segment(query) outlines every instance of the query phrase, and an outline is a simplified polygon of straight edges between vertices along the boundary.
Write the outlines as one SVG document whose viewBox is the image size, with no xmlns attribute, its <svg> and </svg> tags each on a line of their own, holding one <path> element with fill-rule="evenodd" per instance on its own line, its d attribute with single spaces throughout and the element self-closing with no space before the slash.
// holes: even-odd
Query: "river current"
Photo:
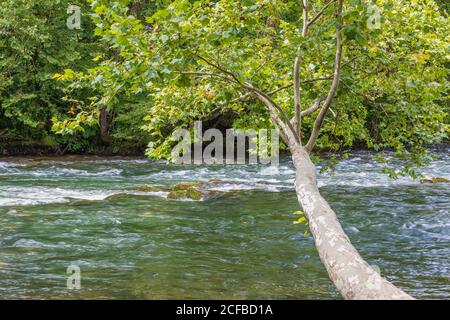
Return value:
<svg viewBox="0 0 450 320">
<path fill-rule="evenodd" d="M 317 255 L 312 238 L 304 235 L 305 225 L 292 223 L 297 217 L 292 213 L 299 209 L 293 187 L 294 171 L 289 158 L 283 159 L 278 167 L 259 165 L 195 166 L 177 166 L 158 163 L 142 158 L 109 158 L 68 156 L 61 158 L 0 158 L 0 298 L 37 299 L 241 299 L 340 299 Z M 415 297 L 423 299 L 448 299 L 450 295 L 450 183 L 425 184 L 406 178 L 390 181 L 367 152 L 353 152 L 349 158 L 338 164 L 335 171 L 319 175 L 319 185 L 322 193 L 336 212 L 345 230 L 361 254 L 369 263 L 378 267 L 382 275 Z M 151 185 L 169 186 L 186 181 L 203 181 L 214 196 L 200 201 L 167 199 L 168 190 L 138 191 L 135 187 Z M 449 150 L 440 150 L 435 160 L 421 171 L 425 176 L 450 178 Z M 67 289 L 68 266 L 79 266 L 81 273 L 81 289 Z"/>
</svg>

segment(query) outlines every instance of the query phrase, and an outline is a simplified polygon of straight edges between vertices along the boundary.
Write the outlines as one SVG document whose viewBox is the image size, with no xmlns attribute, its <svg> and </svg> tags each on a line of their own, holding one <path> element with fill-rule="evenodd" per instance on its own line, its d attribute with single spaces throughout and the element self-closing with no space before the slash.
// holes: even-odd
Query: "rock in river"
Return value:
<svg viewBox="0 0 450 320">
<path fill-rule="evenodd" d="M 431 178 L 425 178 L 420 180 L 421 183 L 450 183 L 450 179 L 439 177 L 433 177 Z"/>
</svg>

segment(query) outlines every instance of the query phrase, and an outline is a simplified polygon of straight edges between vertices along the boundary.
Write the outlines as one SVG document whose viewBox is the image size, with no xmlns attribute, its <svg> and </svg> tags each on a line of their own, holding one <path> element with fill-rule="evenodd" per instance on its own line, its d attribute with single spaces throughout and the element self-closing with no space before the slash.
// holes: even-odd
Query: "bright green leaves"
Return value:
<svg viewBox="0 0 450 320">
<path fill-rule="evenodd" d="M 306 238 L 309 234 L 308 229 L 309 224 L 305 214 L 303 211 L 296 211 L 292 214 L 300 216 L 292 223 L 295 224 L 303 224 L 305 227 L 304 235 Z"/>
<path fill-rule="evenodd" d="M 98 49 L 98 44 L 94 43 L 91 34 L 92 26 L 84 14 L 89 10 L 86 1 L 79 1 L 78 5 L 82 6 L 82 30 L 71 30 L 67 28 L 67 9 L 71 2 L 64 0 L 57 1 L 47 0 L 36 2 L 21 0 L 2 0 L 0 4 L 0 131 L 6 133 L 6 139 L 26 141 L 40 141 L 50 135 L 50 117 L 55 116 L 62 116 L 66 111 L 66 105 L 60 98 L 63 94 L 63 83 L 55 80 L 59 75 L 52 78 L 55 73 L 60 73 L 65 69 L 75 68 L 82 64 L 88 64 Z"/>
<path fill-rule="evenodd" d="M 296 54 L 296 47 L 300 44 L 311 52 L 311 56 L 305 59 L 310 66 L 314 63 L 317 67 L 303 70 L 303 77 L 307 80 L 316 76 L 329 75 L 332 71 L 332 64 L 327 61 L 319 61 L 324 55 L 332 57 L 333 47 L 329 46 L 314 49 L 315 44 L 320 44 L 320 40 L 304 41 L 299 32 L 298 15 L 301 11 L 297 2 L 291 1 L 197 1 L 190 3 L 183 1 L 174 1 L 168 6 L 157 11 L 148 21 L 154 26 L 154 32 L 148 36 L 153 48 L 159 49 L 159 55 L 154 62 L 154 69 L 158 71 L 160 78 L 153 81 L 154 91 L 153 100 L 155 104 L 150 112 L 152 121 L 147 128 L 151 132 L 170 132 L 169 128 L 182 125 L 189 128 L 196 116 L 206 120 L 231 111 L 235 126 L 262 125 L 271 126 L 270 121 L 263 107 L 253 102 L 230 104 L 226 103 L 244 93 L 239 86 L 227 84 L 217 78 L 197 77 L 195 73 L 214 73 L 218 71 L 215 66 L 226 69 L 242 82 L 247 81 L 265 90 L 272 90 L 289 84 L 292 80 L 292 61 Z M 287 91 L 277 93 L 277 100 L 287 113 L 292 113 L 292 94 Z M 310 95 L 305 93 L 304 102 L 309 103 L 316 98 L 316 93 L 326 89 L 327 82 L 317 82 Z M 332 26 L 325 24 L 313 31 L 320 39 L 323 31 L 333 30 Z M 218 112 L 212 113 L 217 105 L 224 105 Z M 158 123 L 165 127 L 158 129 Z M 179 94 L 182 98 L 175 99 Z M 160 118 L 165 120 L 155 121 Z"/>
<path fill-rule="evenodd" d="M 385 21 L 382 7 L 377 6 L 375 2 L 371 3 L 367 1 L 358 0 L 350 1 L 351 6 L 346 9 L 343 14 L 343 32 L 344 36 L 347 41 L 355 41 L 360 45 L 365 46 L 370 40 L 376 40 L 377 36 L 382 33 L 381 29 Z"/>
<path fill-rule="evenodd" d="M 394 178 L 402 174 L 417 177 L 416 167 L 427 163 L 426 145 L 443 142 L 449 131 L 447 116 L 448 112 L 448 70 L 447 65 L 450 40 L 445 31 L 449 19 L 442 17 L 433 1 L 417 1 L 401 3 L 385 0 L 376 2 L 381 17 L 379 27 L 373 30 L 363 26 L 362 22 L 346 25 L 346 55 L 354 57 L 351 63 L 344 66 L 339 101 L 332 109 L 337 114 L 329 117 L 330 122 L 324 128 L 317 145 L 327 148 L 340 145 L 348 148 L 354 144 L 364 141 L 367 146 L 377 151 L 393 150 L 396 158 L 400 157 L 405 164 L 403 170 L 393 170 L 388 162 L 384 171 Z M 351 32 L 368 32 L 367 43 L 359 41 L 355 35 L 349 36 Z M 347 13 L 345 19 L 361 19 L 354 13 Z"/>
<path fill-rule="evenodd" d="M 161 119 L 148 125 L 148 131 L 165 132 L 171 126 L 189 126 L 195 117 L 208 117 L 213 106 L 241 95 L 238 87 L 213 78 L 181 75 L 182 72 L 218 72 L 214 65 L 221 66 L 231 72 L 241 81 L 247 81 L 267 91 L 287 85 L 292 81 L 292 62 L 300 46 L 302 57 L 301 79 L 327 78 L 332 74 L 334 63 L 334 6 L 330 6 L 319 20 L 309 29 L 309 39 L 302 38 L 299 30 L 301 25 L 301 8 L 296 1 L 250 1 L 246 2 L 220 1 L 174 1 L 171 5 L 156 12 L 148 21 L 155 25 L 156 32 L 150 35 L 152 46 L 160 50 L 160 55 L 153 62 L 162 82 L 153 81 L 155 107 L 151 112 L 151 119 Z M 445 61 L 448 42 L 439 32 L 446 22 L 434 9 L 431 1 L 414 2 L 411 6 L 389 0 L 379 1 L 375 4 L 357 0 L 346 3 L 343 16 L 345 46 L 344 68 L 338 96 L 325 122 L 317 147 L 339 152 L 361 143 L 379 150 L 387 148 L 415 150 L 412 146 L 441 141 L 447 129 L 442 125 L 445 115 L 441 105 L 436 103 L 447 88 Z M 244 127 L 251 123 L 265 123 L 254 119 L 268 118 L 263 108 L 253 102 L 225 107 L 218 112 L 236 111 L 234 125 Z M 330 82 L 325 80 L 303 84 L 301 92 L 303 105 L 308 106 L 320 95 L 327 91 Z M 283 90 L 273 96 L 287 114 L 293 115 L 292 90 Z M 304 131 L 307 135 L 313 123 L 313 117 L 303 119 Z M 311 4 L 310 12 L 318 11 L 326 2 L 319 1 Z M 419 19 L 420 23 L 414 21 L 423 10 L 430 20 Z M 419 44 L 426 47 L 418 52 Z M 205 57 L 211 64 L 200 58 Z M 183 98 L 172 99 L 179 95 Z"/>
<path fill-rule="evenodd" d="M 296 215 L 300 215 L 299 216 L 293 223 L 294 224 L 299 224 L 301 223 L 306 224 L 307 222 L 306 216 L 305 215 L 303 211 L 296 211 L 292 214 Z"/>
<path fill-rule="evenodd" d="M 92 113 L 80 112 L 73 118 L 60 121 L 54 116 L 51 120 L 53 124 L 52 131 L 57 134 L 64 135 L 71 135 L 82 134 L 83 138 L 88 138 L 92 135 L 97 134 L 95 129 L 98 125 L 98 115 Z M 94 128 L 94 131 L 89 129 Z"/>
</svg>

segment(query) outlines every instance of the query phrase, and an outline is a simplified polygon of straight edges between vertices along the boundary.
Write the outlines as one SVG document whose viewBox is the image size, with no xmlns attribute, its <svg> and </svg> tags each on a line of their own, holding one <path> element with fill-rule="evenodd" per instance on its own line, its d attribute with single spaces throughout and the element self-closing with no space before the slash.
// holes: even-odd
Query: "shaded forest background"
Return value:
<svg viewBox="0 0 450 320">
<path fill-rule="evenodd" d="M 16 0 L 4 0 L 0 5 L 0 154 L 6 155 L 36 153 L 127 154 L 142 154 L 152 138 L 147 130 L 143 129 L 146 124 L 145 118 L 152 106 L 152 99 L 144 92 L 135 92 L 131 95 L 125 92 L 116 92 L 114 98 L 93 114 L 84 113 L 85 104 L 94 96 L 103 97 L 108 83 L 104 82 L 101 74 L 84 86 L 78 82 L 67 82 L 55 80 L 55 74 L 72 70 L 86 70 L 90 68 L 99 68 L 99 58 L 118 64 L 125 62 L 116 43 L 120 40 L 98 30 L 99 22 L 91 6 L 91 1 L 46 0 L 38 1 Z M 144 26 L 151 28 L 145 18 L 153 14 L 159 2 L 151 1 L 128 1 L 126 5 L 129 13 L 140 20 Z M 68 17 L 67 8 L 71 4 L 80 5 L 82 14 L 82 30 L 71 30 L 65 26 Z M 232 111 L 223 113 L 207 122 L 207 126 L 214 126 L 222 129 L 231 126 L 238 115 Z M 75 117 L 73 134 L 58 135 L 57 122 L 65 119 L 69 121 Z M 371 115 L 368 107 L 369 112 L 365 126 L 377 127 L 378 114 Z M 447 15 L 450 5 L 446 0 L 436 0 L 440 7 L 442 15 Z M 334 141 L 333 146 L 342 144 L 343 138 L 338 134 L 328 133 L 328 139 Z M 448 100 L 444 98 L 437 102 L 442 105 L 443 110 L 448 110 Z M 368 147 L 364 142 L 355 141 L 351 147 Z M 112 68 L 100 70 L 105 73 L 118 71 Z M 77 126 L 82 123 L 83 129 L 77 131 Z M 68 94 L 76 89 L 77 95 Z M 120 5 L 120 1 L 112 4 Z M 448 115 L 445 123 L 449 123 Z"/>
</svg>

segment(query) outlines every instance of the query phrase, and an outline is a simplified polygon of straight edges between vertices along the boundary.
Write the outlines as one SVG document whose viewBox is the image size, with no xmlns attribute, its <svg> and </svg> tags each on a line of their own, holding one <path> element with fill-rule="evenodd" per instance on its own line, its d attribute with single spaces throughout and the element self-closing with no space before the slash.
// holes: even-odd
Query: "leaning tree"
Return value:
<svg viewBox="0 0 450 320">
<path fill-rule="evenodd" d="M 320 257 L 332 281 L 345 299 L 411 299 L 413 298 L 379 275 L 359 254 L 342 228 L 334 212 L 319 191 L 316 178 L 316 169 L 310 157 L 316 148 L 339 152 L 358 143 L 378 151 L 390 148 L 407 163 L 400 172 L 384 167 L 390 175 L 406 174 L 415 175 L 414 167 L 426 161 L 425 145 L 443 140 L 447 132 L 445 105 L 440 102 L 448 86 L 445 62 L 448 57 L 448 37 L 444 36 L 448 18 L 443 17 L 433 0 L 409 1 L 379 0 L 377 8 L 362 0 L 299 1 L 295 0 L 191 1 L 186 0 L 160 1 L 157 11 L 143 23 L 128 13 L 118 2 L 111 7 L 103 0 L 94 2 L 95 18 L 98 23 L 97 33 L 122 52 L 120 61 L 103 60 L 98 68 L 82 73 L 67 72 L 60 78 L 91 82 L 95 87 L 99 81 L 108 82 L 106 96 L 114 97 L 117 90 L 131 95 L 149 92 L 152 99 L 146 127 L 153 139 L 147 155 L 157 158 L 168 157 L 175 141 L 170 134 L 176 129 L 192 125 L 195 120 L 231 119 L 233 126 L 244 128 L 275 126 L 291 155 L 296 171 L 295 188 L 299 202 L 304 211 Z M 104 107 L 109 99 L 93 99 L 92 110 Z"/>
<path fill-rule="evenodd" d="M 280 105 L 271 97 L 270 93 L 244 77 L 218 59 L 206 57 L 216 54 L 220 57 L 221 53 L 217 48 L 212 52 L 199 45 L 188 48 L 191 62 L 195 69 L 191 70 L 189 65 L 177 70 L 178 74 L 199 77 L 206 77 L 214 81 L 215 79 L 241 88 L 261 102 L 265 107 L 274 126 L 278 129 L 281 136 L 291 153 L 296 172 L 295 188 L 298 199 L 308 219 L 310 231 L 314 239 L 320 257 L 331 279 L 345 299 L 411 299 L 412 297 L 396 287 L 377 273 L 359 254 L 342 228 L 334 212 L 320 193 L 317 184 L 315 167 L 309 155 L 314 148 L 325 118 L 338 90 L 341 74 L 343 51 L 342 29 L 343 25 L 343 0 L 330 1 L 311 18 L 309 14 L 308 0 L 302 0 L 302 25 L 298 51 L 293 64 L 293 77 L 294 115 L 292 120 Z M 307 42 L 308 32 L 332 4 L 334 6 L 333 17 L 330 21 L 335 30 L 335 52 L 334 67 L 328 92 L 320 93 L 314 103 L 309 108 L 302 108 L 301 93 L 301 75 L 300 70 L 303 57 L 308 53 L 307 48 L 302 48 L 303 42 Z M 219 12 L 217 19 L 236 19 L 235 13 L 243 14 L 238 19 L 245 21 L 252 14 L 247 15 L 238 9 L 236 5 L 219 2 L 213 5 L 200 3 L 190 18 L 198 16 L 200 11 L 206 7 L 208 12 Z M 302 118 L 317 111 L 309 138 L 304 142 L 302 138 Z M 276 28 L 280 21 L 274 16 L 271 21 L 266 22 L 267 26 Z M 186 19 L 182 27 L 188 28 L 195 35 L 191 19 Z M 215 19 L 202 14 L 198 19 Z M 256 14 L 249 19 L 258 19 L 260 15 Z M 204 41 L 201 35 L 196 41 Z M 182 35 L 177 41 L 183 42 Z M 256 24 L 260 21 L 253 21 L 251 25 Z M 182 51 L 186 50 L 182 43 Z M 278 44 L 270 44 L 274 48 Z M 259 10 L 257 4 L 255 10 Z M 222 33 L 222 37 L 228 36 Z"/>
</svg>

